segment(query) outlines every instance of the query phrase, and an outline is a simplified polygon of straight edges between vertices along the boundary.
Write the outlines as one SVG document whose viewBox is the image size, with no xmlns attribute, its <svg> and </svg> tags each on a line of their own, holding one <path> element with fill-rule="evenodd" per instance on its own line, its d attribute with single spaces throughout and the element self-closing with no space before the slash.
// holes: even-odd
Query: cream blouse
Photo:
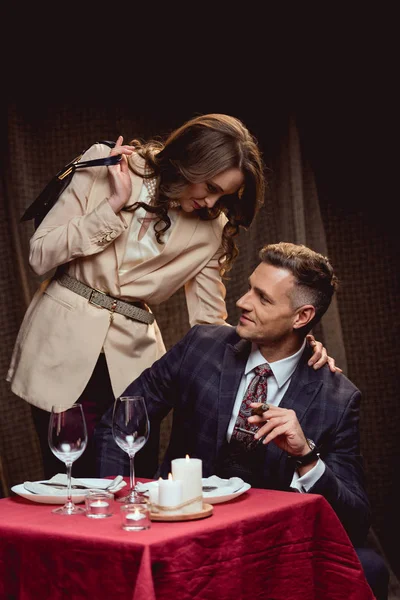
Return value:
<svg viewBox="0 0 400 600">
<path fill-rule="evenodd" d="M 141 263 L 159 254 L 169 238 L 174 225 L 179 215 L 179 210 L 173 208 L 168 211 L 168 215 L 171 221 L 171 225 L 162 237 L 163 243 L 159 244 L 156 238 L 152 221 L 147 230 L 140 241 L 138 238 L 142 223 L 145 218 L 151 218 L 153 222 L 157 217 L 153 218 L 153 214 L 148 212 L 142 207 L 138 207 L 133 215 L 135 215 L 131 222 L 123 260 L 118 274 L 121 275 L 127 271 L 131 267 Z M 151 195 L 149 189 L 152 186 L 146 184 L 148 180 L 144 180 L 144 184 L 142 187 L 141 192 L 137 201 L 150 204 L 151 200 Z"/>
</svg>

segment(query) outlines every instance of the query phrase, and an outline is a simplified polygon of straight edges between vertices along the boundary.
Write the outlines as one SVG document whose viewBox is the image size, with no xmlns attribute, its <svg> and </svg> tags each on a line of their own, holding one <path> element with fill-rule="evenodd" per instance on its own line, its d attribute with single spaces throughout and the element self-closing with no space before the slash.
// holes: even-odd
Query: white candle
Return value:
<svg viewBox="0 0 400 600">
<path fill-rule="evenodd" d="M 173 479 L 170 472 L 167 480 L 159 479 L 158 492 L 158 503 L 160 507 L 172 507 L 180 505 L 182 503 L 183 493 L 182 481 Z M 169 514 L 172 514 L 176 511 L 169 511 Z"/>
<path fill-rule="evenodd" d="M 201 512 L 203 504 L 202 497 L 202 463 L 201 459 L 191 458 L 186 454 L 186 458 L 174 459 L 171 463 L 172 475 L 175 480 L 182 480 L 182 503 L 198 497 L 201 499 L 193 502 L 182 508 L 183 513 Z"/>
<path fill-rule="evenodd" d="M 105 501 L 98 500 L 96 501 L 91 503 L 90 506 L 91 508 L 102 507 L 104 508 L 109 506 L 109 503 Z"/>
<path fill-rule="evenodd" d="M 126 519 L 130 521 L 138 521 L 147 518 L 146 514 L 145 514 L 137 509 L 134 509 L 136 510 L 133 513 L 129 513 L 126 515 Z"/>
<path fill-rule="evenodd" d="M 149 499 L 151 504 L 158 504 L 159 497 L 159 493 L 158 486 L 156 487 L 150 487 L 149 490 Z"/>
</svg>

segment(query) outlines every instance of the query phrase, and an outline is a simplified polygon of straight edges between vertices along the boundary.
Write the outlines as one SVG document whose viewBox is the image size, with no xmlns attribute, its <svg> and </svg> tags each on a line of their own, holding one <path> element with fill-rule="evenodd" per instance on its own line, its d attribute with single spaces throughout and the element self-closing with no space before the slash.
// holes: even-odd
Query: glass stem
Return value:
<svg viewBox="0 0 400 600">
<path fill-rule="evenodd" d="M 135 482 L 134 463 L 134 453 L 133 455 L 129 455 L 130 465 L 130 488 L 133 492 L 135 486 Z"/>
<path fill-rule="evenodd" d="M 67 462 L 66 464 L 67 478 L 67 502 L 70 503 L 72 502 L 72 493 L 71 478 L 72 462 Z"/>
</svg>

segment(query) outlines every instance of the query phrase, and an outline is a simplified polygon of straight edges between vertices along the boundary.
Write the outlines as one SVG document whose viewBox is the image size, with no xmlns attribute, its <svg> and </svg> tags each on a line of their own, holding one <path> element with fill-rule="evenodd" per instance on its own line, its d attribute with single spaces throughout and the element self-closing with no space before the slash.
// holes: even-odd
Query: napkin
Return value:
<svg viewBox="0 0 400 600">
<path fill-rule="evenodd" d="M 26 490 L 32 493 L 40 495 L 51 496 L 66 496 L 66 489 L 53 488 L 53 487 L 42 484 L 38 482 L 25 481 L 23 485 Z M 73 494 L 77 492 L 77 490 L 72 490 Z M 82 493 L 83 489 L 79 492 Z"/>
<path fill-rule="evenodd" d="M 151 485 L 151 487 L 158 486 L 158 481 L 154 481 L 145 483 L 139 482 L 137 482 L 135 486 L 135 491 L 142 493 L 148 492 L 149 486 L 150 483 Z"/>
<path fill-rule="evenodd" d="M 71 477 L 71 485 L 79 485 L 89 489 L 95 489 L 106 490 L 112 493 L 116 492 L 123 488 L 126 484 L 122 476 L 118 476 L 113 480 L 98 481 L 96 485 L 91 485 L 90 483 Z M 66 487 L 62 489 L 48 485 L 44 485 L 43 483 L 26 481 L 24 484 L 25 489 L 33 493 L 43 495 L 65 496 L 66 492 Z M 47 481 L 50 483 L 67 486 L 67 474 L 57 474 Z M 73 489 L 72 494 L 81 494 L 86 491 L 83 489 Z"/>
<path fill-rule="evenodd" d="M 77 478 L 71 477 L 71 485 L 77 485 L 82 486 L 89 489 L 96 489 L 105 490 L 109 491 L 113 493 L 121 489 L 125 486 L 127 482 L 123 481 L 123 477 L 119 475 L 115 479 L 111 480 L 106 479 L 97 481 L 96 485 L 92 484 L 93 483 L 83 481 Z M 63 485 L 67 485 L 67 475 L 61 473 L 54 476 L 48 480 L 48 483 Z"/>
<path fill-rule="evenodd" d="M 203 479 L 203 485 L 210 486 L 216 486 L 218 490 L 214 490 L 211 492 L 203 492 L 203 496 L 212 495 L 216 495 L 217 493 L 230 494 L 240 490 L 244 486 L 245 482 L 241 478 L 237 477 L 232 477 L 228 479 L 222 479 L 215 475 L 208 478 Z"/>
</svg>

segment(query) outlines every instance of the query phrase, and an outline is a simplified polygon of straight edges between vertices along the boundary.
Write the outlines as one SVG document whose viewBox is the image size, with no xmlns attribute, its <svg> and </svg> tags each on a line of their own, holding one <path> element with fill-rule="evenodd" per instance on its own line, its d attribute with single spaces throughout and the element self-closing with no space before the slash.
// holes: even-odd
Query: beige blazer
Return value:
<svg viewBox="0 0 400 600">
<path fill-rule="evenodd" d="M 184 285 L 190 325 L 207 323 L 224 324 L 226 319 L 225 292 L 218 270 L 221 235 L 226 218 L 223 214 L 217 220 L 203 221 L 195 214 L 181 211 L 168 240 L 159 255 L 131 267 L 124 261 L 124 275 L 118 275 L 129 234 L 129 226 L 136 213 L 123 211 L 115 215 L 109 204 L 110 189 L 106 166 L 77 170 L 71 182 L 31 239 L 29 262 L 35 273 L 42 276 L 67 263 L 67 272 L 78 280 L 118 298 L 129 300 L 143 300 L 152 307 L 162 303 Z M 17 338 L 7 378 L 14 393 L 34 405 L 49 411 L 55 402 L 70 406 L 77 400 L 88 382 L 100 353 L 104 349 L 115 396 L 120 395 L 141 372 L 166 352 L 157 322 L 147 325 L 115 313 L 111 323 L 109 311 L 95 306 L 50 278 L 36 293 L 26 313 Z M 109 147 L 96 143 L 86 152 L 83 161 L 109 155 Z M 129 204 L 133 204 L 139 196 L 144 179 L 131 172 L 133 191 Z M 143 161 L 136 156 L 132 160 L 143 166 Z M 152 224 L 146 234 L 153 235 Z"/>
</svg>

